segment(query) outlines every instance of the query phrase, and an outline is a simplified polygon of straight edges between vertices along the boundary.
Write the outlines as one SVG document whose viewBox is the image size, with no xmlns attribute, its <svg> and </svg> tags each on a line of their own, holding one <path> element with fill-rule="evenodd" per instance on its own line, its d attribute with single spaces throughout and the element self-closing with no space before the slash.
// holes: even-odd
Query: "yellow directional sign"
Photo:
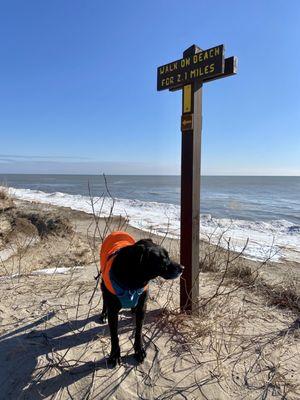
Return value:
<svg viewBox="0 0 300 400">
<path fill-rule="evenodd" d="M 183 88 L 183 113 L 190 113 L 192 110 L 192 86 L 191 84 L 189 85 L 185 85 Z"/>
</svg>

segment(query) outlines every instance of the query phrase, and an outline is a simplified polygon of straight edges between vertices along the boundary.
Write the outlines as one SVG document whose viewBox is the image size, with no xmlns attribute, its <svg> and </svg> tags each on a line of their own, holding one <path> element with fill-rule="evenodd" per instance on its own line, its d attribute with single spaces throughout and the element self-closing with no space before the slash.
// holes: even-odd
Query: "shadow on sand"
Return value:
<svg viewBox="0 0 300 400">
<path fill-rule="evenodd" d="M 109 330 L 107 324 L 94 326 L 89 329 L 85 329 L 88 324 L 98 322 L 98 315 L 79 320 L 69 321 L 44 329 L 40 329 L 40 325 L 52 319 L 56 313 L 49 313 L 36 321 L 1 336 L 0 341 L 0 398 L 11 399 L 41 399 L 52 395 L 100 369 L 109 370 L 105 357 L 97 361 L 81 362 L 73 362 L 74 367 L 62 368 L 58 365 L 56 369 L 60 374 L 47 379 L 43 379 L 46 364 L 53 352 L 70 349 L 96 340 L 100 338 L 109 336 Z M 122 376 L 118 375 L 115 385 L 119 385 L 137 364 L 132 355 L 127 355 L 122 358 L 122 364 L 126 367 Z M 134 324 L 133 317 L 119 320 L 119 332 L 126 333 L 134 330 Z M 148 321 L 157 315 L 158 310 L 154 310 L 147 313 Z M 38 358 L 42 356 L 44 360 L 43 365 L 39 372 Z M 35 374 L 35 380 L 31 379 L 34 371 L 38 371 L 39 376 Z M 106 348 L 105 353 L 109 354 L 110 348 Z M 110 371 L 110 379 L 115 372 L 115 371 Z M 126 311 L 122 315 L 129 315 Z M 83 348 L 78 353 L 82 354 Z M 146 347 L 150 344 L 145 342 Z M 115 391 L 112 386 L 111 391 Z"/>
</svg>

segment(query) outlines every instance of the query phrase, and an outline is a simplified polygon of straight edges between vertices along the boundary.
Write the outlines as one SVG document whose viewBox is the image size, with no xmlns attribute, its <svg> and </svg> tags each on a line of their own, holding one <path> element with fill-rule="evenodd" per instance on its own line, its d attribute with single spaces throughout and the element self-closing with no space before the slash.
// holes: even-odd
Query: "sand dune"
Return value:
<svg viewBox="0 0 300 400">
<path fill-rule="evenodd" d="M 2 223 L 1 251 L 7 254 L 2 258 L 0 273 L 0 368 L 1 398 L 9 399 L 239 399 L 275 398 L 299 399 L 300 366 L 299 347 L 300 341 L 299 300 L 297 292 L 289 293 L 277 282 L 291 274 L 290 290 L 300 281 L 296 264 L 284 265 L 268 263 L 261 266 L 257 280 L 251 272 L 261 264 L 241 259 L 225 273 L 221 262 L 215 259 L 208 263 L 208 255 L 203 261 L 200 283 L 201 300 L 198 318 L 178 314 L 178 280 L 172 283 L 159 280 L 150 283 L 150 300 L 144 331 L 147 358 L 143 364 L 138 365 L 133 358 L 133 317 L 129 311 L 123 310 L 120 317 L 120 341 L 122 353 L 122 364 L 113 369 L 107 368 L 106 359 L 110 350 L 108 325 L 100 325 L 97 320 L 101 307 L 101 296 L 98 288 L 89 304 L 94 290 L 98 259 L 97 250 L 107 225 L 103 219 L 95 226 L 93 216 L 72 210 L 25 202 L 16 202 L 14 209 L 9 211 L 12 223 L 5 233 Z M 29 217 L 33 214 L 39 216 L 38 221 L 52 221 L 52 229 L 41 232 Z M 174 257 L 178 256 L 178 241 L 166 240 L 164 244 L 172 253 Z M 202 244 L 202 254 L 215 254 L 215 247 Z M 137 238 L 146 236 L 142 231 L 127 227 Z M 123 223 L 115 218 L 109 227 L 113 229 Z M 46 268 L 55 268 L 46 274 L 39 273 Z M 280 298 L 271 297 L 272 293 L 282 294 Z M 64 268 L 63 274 L 59 273 L 58 268 Z M 224 256 L 221 250 L 218 260 Z"/>
</svg>

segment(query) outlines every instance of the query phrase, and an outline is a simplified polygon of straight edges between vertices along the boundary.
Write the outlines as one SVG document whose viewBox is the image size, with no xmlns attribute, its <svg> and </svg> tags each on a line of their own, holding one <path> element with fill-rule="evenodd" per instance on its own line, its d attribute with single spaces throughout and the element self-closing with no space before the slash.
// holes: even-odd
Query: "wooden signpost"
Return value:
<svg viewBox="0 0 300 400">
<path fill-rule="evenodd" d="M 224 58 L 224 44 L 202 51 L 198 46 L 193 45 L 183 52 L 183 58 L 161 66 L 157 70 L 157 91 L 168 89 L 172 91 L 182 89 L 182 113 L 181 120 L 182 142 L 181 169 L 181 204 L 180 245 L 180 263 L 185 266 L 180 283 L 180 307 L 183 312 L 196 313 L 198 309 L 199 295 L 199 248 L 200 226 L 200 178 L 201 156 L 202 108 L 202 85 L 206 82 L 236 74 L 237 70 L 237 57 Z"/>
</svg>

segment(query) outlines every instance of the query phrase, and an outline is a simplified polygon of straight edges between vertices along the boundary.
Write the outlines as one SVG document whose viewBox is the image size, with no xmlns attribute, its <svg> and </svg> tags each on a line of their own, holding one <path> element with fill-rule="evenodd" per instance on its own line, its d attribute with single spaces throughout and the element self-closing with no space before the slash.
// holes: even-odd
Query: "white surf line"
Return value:
<svg viewBox="0 0 300 400">
<path fill-rule="evenodd" d="M 281 262 L 290 256 L 293 248 L 292 260 L 297 259 L 297 250 L 300 246 L 300 227 L 290 221 L 282 220 L 261 221 L 235 220 L 227 218 L 214 218 L 210 215 L 201 215 L 200 221 L 201 225 L 201 239 L 212 235 L 212 243 L 217 244 L 227 249 L 227 243 L 221 243 L 215 232 L 227 239 L 231 238 L 232 251 L 241 251 L 248 239 L 248 245 L 243 256 L 258 261 L 263 261 L 272 255 L 271 260 L 275 262 Z M 129 224 L 134 227 L 163 236 L 179 238 L 180 214 L 180 209 L 179 205 L 126 199 L 115 199 L 113 215 L 121 215 L 129 219 Z M 27 189 L 19 189 L 9 188 L 11 194 L 20 199 L 61 206 L 90 213 L 92 212 L 90 200 L 87 196 L 66 194 L 58 192 L 50 193 Z M 111 209 L 111 199 L 106 197 L 101 212 L 103 216 L 108 216 Z M 300 258 L 296 261 L 300 262 Z"/>
</svg>

